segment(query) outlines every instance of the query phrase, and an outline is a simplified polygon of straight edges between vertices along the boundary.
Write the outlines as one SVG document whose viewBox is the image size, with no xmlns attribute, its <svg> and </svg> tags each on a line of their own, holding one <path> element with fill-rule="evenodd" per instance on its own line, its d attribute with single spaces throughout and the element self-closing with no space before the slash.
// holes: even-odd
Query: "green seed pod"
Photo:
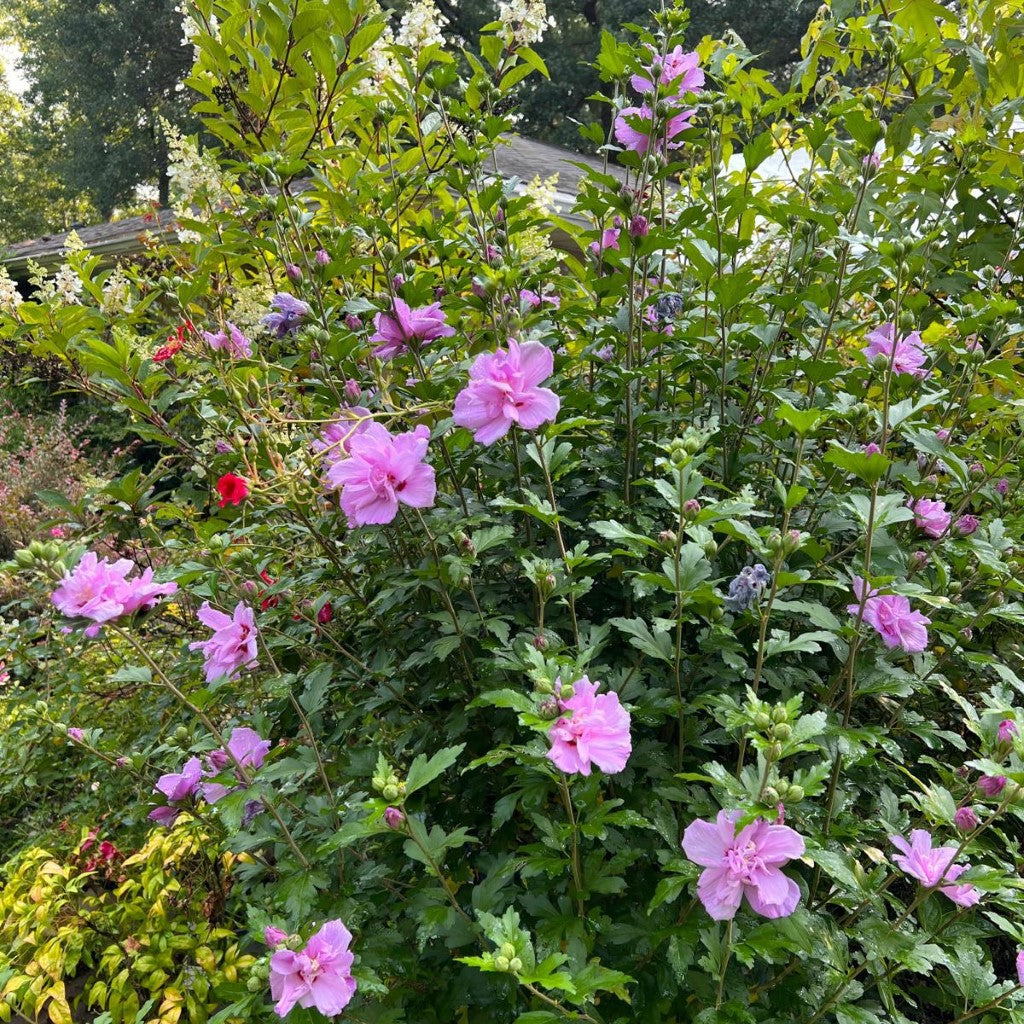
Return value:
<svg viewBox="0 0 1024 1024">
<path fill-rule="evenodd" d="M 772 720 L 770 716 L 763 712 L 759 712 L 754 717 L 754 723 L 757 729 L 762 730 L 767 730 L 772 724 Z"/>
<path fill-rule="evenodd" d="M 789 787 L 788 798 L 791 802 L 797 803 L 803 800 L 805 796 L 805 792 L 802 786 L 797 785 L 793 785 Z"/>
<path fill-rule="evenodd" d="M 510 958 L 500 955 L 499 955 L 494 958 L 494 964 L 497 970 L 507 972 L 510 966 Z"/>
<path fill-rule="evenodd" d="M 379 776 L 375 775 L 371 781 L 372 788 L 378 791 L 383 790 L 387 783 L 385 779 Z"/>
<path fill-rule="evenodd" d="M 523 969 L 523 963 L 519 957 L 512 957 L 509 962 L 509 970 L 513 973 L 517 973 Z"/>
</svg>

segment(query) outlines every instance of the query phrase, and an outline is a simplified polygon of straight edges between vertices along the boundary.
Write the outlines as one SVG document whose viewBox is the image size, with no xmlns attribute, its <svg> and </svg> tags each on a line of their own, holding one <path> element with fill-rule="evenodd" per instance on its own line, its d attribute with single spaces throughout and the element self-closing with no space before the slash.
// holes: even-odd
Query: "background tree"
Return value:
<svg viewBox="0 0 1024 1024">
<path fill-rule="evenodd" d="M 183 41 L 182 18 L 174 0 L 63 0 L 59 5 L 43 0 L 13 0 L 8 11 L 9 25 L 22 49 L 21 67 L 30 83 L 26 99 L 30 109 L 32 159 L 49 158 L 67 197 L 85 197 L 107 218 L 118 204 L 131 200 L 139 183 L 158 182 L 162 203 L 167 197 L 166 148 L 158 125 L 161 116 L 176 124 L 186 123 L 190 97 L 180 84 L 192 63 L 192 48 Z"/>
</svg>

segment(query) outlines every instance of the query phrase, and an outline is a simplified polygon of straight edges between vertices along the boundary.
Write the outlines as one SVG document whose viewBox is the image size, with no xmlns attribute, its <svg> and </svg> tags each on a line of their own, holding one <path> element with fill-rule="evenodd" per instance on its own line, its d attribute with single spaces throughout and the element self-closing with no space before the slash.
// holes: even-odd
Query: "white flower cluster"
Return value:
<svg viewBox="0 0 1024 1024">
<path fill-rule="evenodd" d="M 542 181 L 539 174 L 523 187 L 523 194 L 528 197 L 534 206 L 542 213 L 549 214 L 561 212 L 555 201 L 559 176 L 557 172 Z"/>
<path fill-rule="evenodd" d="M 555 25 L 554 19 L 548 15 L 544 0 L 498 0 L 498 16 L 503 25 L 503 31 L 506 41 L 512 44 L 529 46 L 541 41 L 546 30 Z"/>
<path fill-rule="evenodd" d="M 4 266 L 0 266 L 0 309 L 13 313 L 23 301 L 16 284 Z"/>
<path fill-rule="evenodd" d="M 408 47 L 417 55 L 424 49 L 433 44 L 444 45 L 445 39 L 442 29 L 449 22 L 437 9 L 433 0 L 415 0 L 402 17 L 396 41 L 398 45 Z"/>
<path fill-rule="evenodd" d="M 356 88 L 356 92 L 361 95 L 380 96 L 386 83 L 394 79 L 399 69 L 392 52 L 395 42 L 394 34 L 388 25 L 382 34 L 364 54 L 361 59 L 370 72 L 370 76 L 361 81 Z"/>
<path fill-rule="evenodd" d="M 233 294 L 229 320 L 244 334 L 250 335 L 260 328 L 262 319 L 270 311 L 270 303 L 273 290 L 265 283 L 256 282 L 252 284 L 236 288 Z"/>
<path fill-rule="evenodd" d="M 207 153 L 200 152 L 197 143 L 191 138 L 183 136 L 177 128 L 161 117 L 160 124 L 168 145 L 169 155 L 168 173 L 172 200 L 171 204 L 175 217 L 202 220 L 205 212 L 228 198 L 228 185 L 217 164 Z M 189 230 L 179 230 L 179 238 L 185 242 L 197 242 L 200 237 L 196 232 Z"/>
<path fill-rule="evenodd" d="M 129 281 L 122 267 L 118 265 L 108 277 L 102 289 L 101 309 L 104 314 L 111 315 L 129 311 L 131 307 L 131 293 Z"/>
<path fill-rule="evenodd" d="M 59 268 L 53 280 L 53 293 L 63 305 L 77 304 L 83 287 L 82 282 L 77 271 L 69 263 L 64 263 Z"/>
<path fill-rule="evenodd" d="M 194 60 L 198 60 L 200 53 L 199 47 L 195 45 L 194 39 L 204 31 L 202 27 L 194 18 L 186 2 L 178 5 L 175 10 L 182 15 L 182 45 L 193 45 Z M 217 38 L 219 34 L 219 23 L 215 16 L 211 16 L 209 22 L 211 35 Z"/>
</svg>

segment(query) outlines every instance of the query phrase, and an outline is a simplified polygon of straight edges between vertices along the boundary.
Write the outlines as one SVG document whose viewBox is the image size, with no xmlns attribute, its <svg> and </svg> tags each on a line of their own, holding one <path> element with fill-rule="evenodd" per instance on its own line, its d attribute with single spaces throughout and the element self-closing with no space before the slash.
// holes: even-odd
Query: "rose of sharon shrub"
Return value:
<svg viewBox="0 0 1024 1024">
<path fill-rule="evenodd" d="M 104 983 L 141 959 L 160 1019 L 478 1021 L 500 1024 L 738 1022 L 1013 1021 L 1023 1005 L 1012 978 L 1024 911 L 1017 875 L 1024 741 L 1003 723 L 1022 720 L 1024 523 L 1019 467 L 1020 147 L 1012 116 L 1024 91 L 1024 46 L 1008 8 L 985 1 L 939 21 L 906 4 L 817 11 L 790 86 L 768 80 L 739 40 L 685 39 L 687 12 L 672 7 L 601 42 L 593 104 L 614 104 L 582 132 L 615 159 L 588 168 L 574 197 L 544 172 L 530 183 L 500 176 L 516 87 L 544 63 L 531 46 L 548 23 L 542 4 L 500 3 L 498 20 L 458 55 L 433 3 L 415 3 L 391 23 L 376 4 L 202 0 L 189 9 L 205 142 L 180 139 L 175 204 L 183 238 L 154 253 L 176 276 L 124 269 L 131 302 L 114 313 L 102 303 L 111 272 L 71 245 L 65 268 L 0 318 L 0 334 L 13 351 L 56 356 L 89 402 L 123 409 L 146 448 L 59 512 L 66 535 L 17 551 L 7 570 L 22 595 L 0 623 L 0 652 L 16 696 L 0 712 L 13 739 L 0 747 L 0 822 L 54 820 L 45 800 L 59 793 L 63 815 L 122 821 L 159 843 L 200 825 L 215 864 L 179 880 L 189 937 L 215 921 L 256 963 L 204 990 L 208 955 L 195 943 L 193 971 L 119 940 L 98 970 Z M 81 560 L 73 536 L 177 581 L 175 598 L 130 621 L 124 600 L 100 637 L 68 630 L 47 596 Z M 36 1016 L 38 985 L 19 961 L 14 1007 Z M 82 995 L 108 1004 L 113 1024 L 132 1024 L 142 1004 Z M 66 756 L 58 781 L 37 752 L 56 743 Z M 73 976 L 73 957 L 47 976 L 48 993 Z M 156 782 L 160 805 L 148 822 L 139 800 Z M 211 343 L 190 325 L 225 325 Z"/>
</svg>

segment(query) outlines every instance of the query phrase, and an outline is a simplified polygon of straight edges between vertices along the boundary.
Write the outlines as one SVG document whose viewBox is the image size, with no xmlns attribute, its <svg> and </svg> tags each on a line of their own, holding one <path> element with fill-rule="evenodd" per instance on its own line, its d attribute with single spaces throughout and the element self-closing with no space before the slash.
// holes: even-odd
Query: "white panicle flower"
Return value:
<svg viewBox="0 0 1024 1024">
<path fill-rule="evenodd" d="M 13 313 L 23 300 L 15 283 L 4 266 L 0 266 L 0 309 Z"/>
<path fill-rule="evenodd" d="M 207 212 L 227 199 L 229 195 L 228 184 L 217 164 L 208 153 L 201 152 L 193 139 L 183 136 L 179 130 L 161 117 L 160 125 L 166 139 L 169 153 L 168 176 L 170 185 L 172 210 L 178 219 L 204 220 Z M 196 231 L 184 229 L 178 232 L 179 239 L 185 243 L 198 242 L 201 236 Z"/>
<path fill-rule="evenodd" d="M 102 292 L 101 310 L 104 314 L 111 315 L 129 311 L 131 307 L 131 296 L 129 280 L 119 265 L 108 277 L 103 287 Z"/>
<path fill-rule="evenodd" d="M 267 284 L 255 283 L 235 289 L 229 316 L 230 321 L 244 334 L 251 335 L 260 327 L 262 318 L 267 314 L 273 291 Z"/>
<path fill-rule="evenodd" d="M 379 96 L 387 82 L 395 79 L 399 69 L 392 52 L 395 42 L 394 34 L 388 25 L 382 34 L 362 57 L 362 62 L 370 72 L 369 77 L 359 82 L 355 91 L 360 95 Z"/>
<path fill-rule="evenodd" d="M 558 172 L 542 180 L 538 173 L 523 189 L 523 194 L 529 198 L 534 206 L 542 213 L 549 214 L 560 212 L 555 200 L 559 176 Z"/>
<path fill-rule="evenodd" d="M 544 0 L 498 0 L 498 16 L 503 25 L 503 33 L 507 43 L 529 46 L 541 41 L 546 30 L 555 25 L 554 19 L 548 15 Z"/>
<path fill-rule="evenodd" d="M 444 45 L 445 39 L 441 29 L 449 22 L 437 9 L 433 0 L 415 0 L 402 17 L 396 41 L 398 45 L 408 47 L 417 55 L 428 46 L 434 44 Z"/>
<path fill-rule="evenodd" d="M 53 293 L 63 305 L 75 304 L 79 302 L 79 296 L 82 290 L 82 282 L 76 270 L 66 262 L 60 266 L 53 280 Z"/>
</svg>

